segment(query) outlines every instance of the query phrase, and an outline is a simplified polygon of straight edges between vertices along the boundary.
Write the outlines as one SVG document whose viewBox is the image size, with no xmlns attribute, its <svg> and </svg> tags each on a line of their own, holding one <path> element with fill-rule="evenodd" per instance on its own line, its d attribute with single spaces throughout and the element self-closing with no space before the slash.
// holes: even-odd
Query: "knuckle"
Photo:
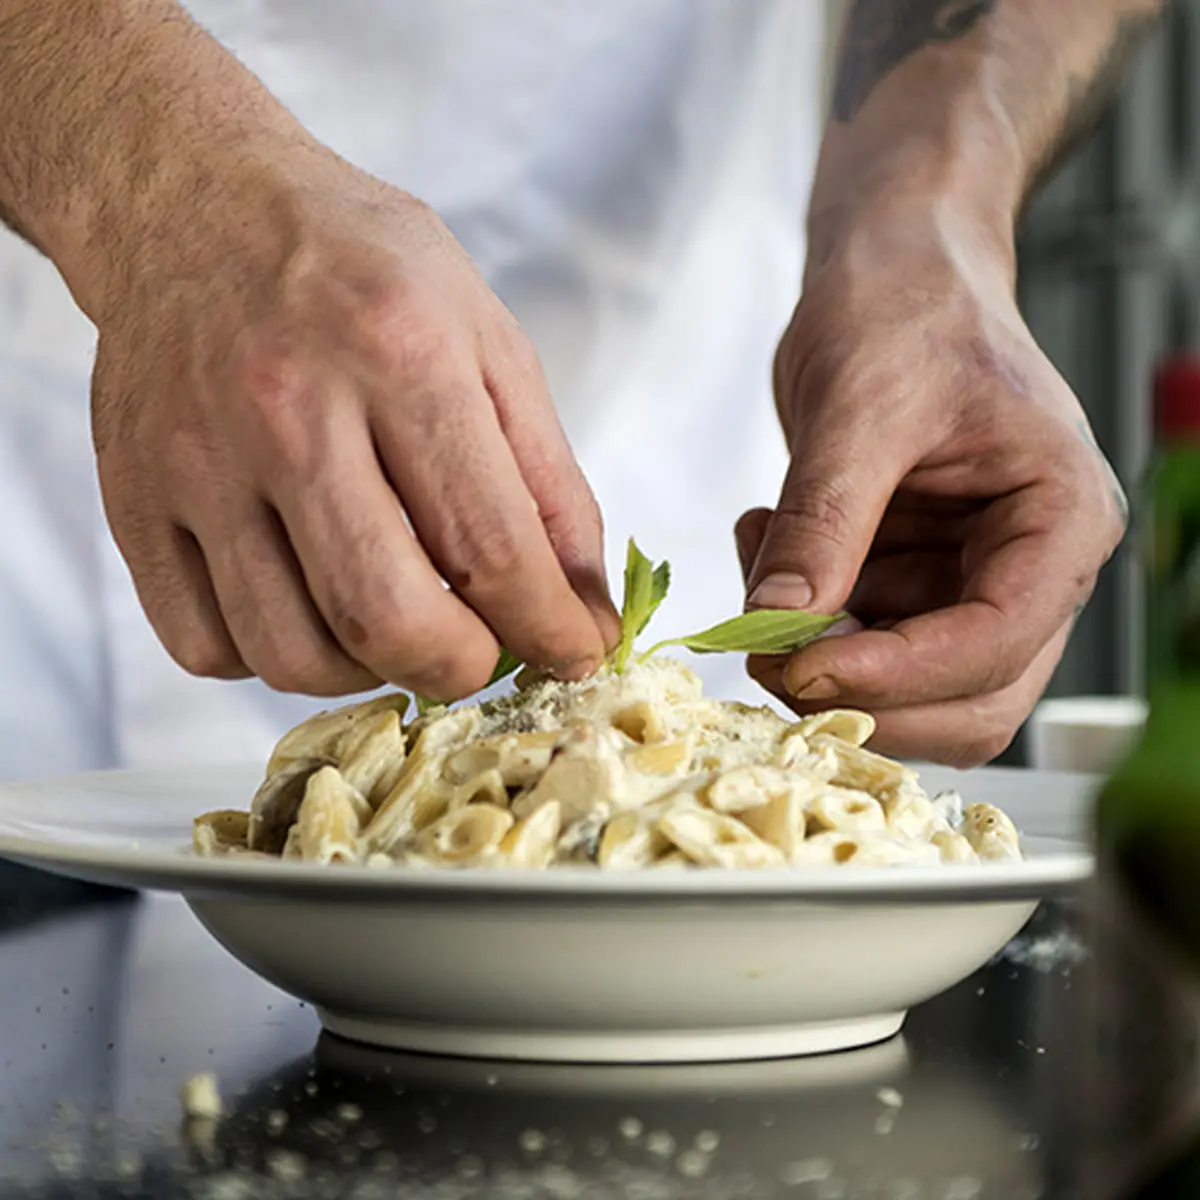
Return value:
<svg viewBox="0 0 1200 1200">
<path fill-rule="evenodd" d="M 341 662 L 337 655 L 316 653 L 298 657 L 293 653 L 273 657 L 253 667 L 255 674 L 269 687 L 278 692 L 316 696 L 339 696 L 360 691 L 376 684 L 378 678 L 364 668 Z"/>
<path fill-rule="evenodd" d="M 227 640 L 212 636 L 199 629 L 184 628 L 162 632 L 163 643 L 173 660 L 187 673 L 201 678 L 233 679 L 245 676 L 246 669 L 234 646 Z"/>
<path fill-rule="evenodd" d="M 1106 548 L 1106 560 L 1120 545 L 1130 528 L 1130 507 L 1127 494 L 1114 472 L 1111 476 L 1111 501 L 1108 512 Z"/>
<path fill-rule="evenodd" d="M 355 350 L 362 360 L 379 372 L 410 388 L 424 388 L 431 381 L 441 381 L 447 376 L 449 364 L 456 363 L 461 357 L 451 323 L 441 320 L 427 302 L 415 294 L 414 286 L 398 273 L 393 272 L 376 278 L 357 299 L 351 319 Z"/>
<path fill-rule="evenodd" d="M 844 639 L 818 641 L 808 648 L 808 669 L 811 677 L 823 674 L 845 676 L 845 681 L 854 691 L 875 697 L 886 697 L 895 691 L 898 668 L 897 647 L 903 645 L 905 653 L 910 653 L 903 634 L 892 631 L 871 631 L 871 636 L 860 637 L 851 655 L 846 652 L 851 648 L 841 643 Z M 822 667 L 821 658 L 832 659 L 827 666 Z"/>
<path fill-rule="evenodd" d="M 560 562 L 567 573 L 592 570 L 602 559 L 604 528 L 602 515 L 598 504 L 580 471 L 571 468 L 560 486 L 548 486 L 539 489 L 538 512 Z"/>
<path fill-rule="evenodd" d="M 253 332 L 239 338 L 231 353 L 228 376 L 236 393 L 253 404 L 254 408 L 269 425 L 288 427 L 304 387 L 305 369 L 298 351 L 281 339 Z"/>
<path fill-rule="evenodd" d="M 817 478 L 804 481 L 790 491 L 777 510 L 777 516 L 805 526 L 805 535 L 828 540 L 838 540 L 842 531 L 850 525 L 854 499 L 848 487 L 840 481 L 826 478 Z"/>
<path fill-rule="evenodd" d="M 260 662 L 252 659 L 251 668 L 256 676 L 272 690 L 283 693 L 302 694 L 318 694 L 317 683 L 320 675 L 303 665 L 283 660 L 268 659 Z"/>
<path fill-rule="evenodd" d="M 989 731 L 952 747 L 944 759 L 946 764 L 963 769 L 973 768 L 983 766 L 1003 753 L 1011 744 L 1016 731 L 1012 729 L 1002 729 Z"/>
<path fill-rule="evenodd" d="M 371 362 L 392 368 L 407 361 L 421 361 L 436 348 L 436 335 L 431 325 L 421 320 L 419 309 L 413 302 L 411 285 L 398 273 L 387 273 L 376 276 L 356 294 L 351 319 L 356 347 Z"/>
<path fill-rule="evenodd" d="M 498 350 L 504 365 L 525 380 L 541 380 L 543 376 L 543 366 L 539 355 L 534 345 L 514 317 L 509 316 L 498 323 L 496 339 Z"/>
<path fill-rule="evenodd" d="M 518 579 L 523 557 L 520 546 L 510 530 L 489 522 L 487 526 L 461 527 L 445 539 L 439 555 L 439 565 L 444 578 L 454 591 L 464 595 L 492 592 L 498 588 L 511 586 Z"/>
<path fill-rule="evenodd" d="M 798 707 L 788 694 L 784 685 L 782 669 L 775 658 L 750 654 L 745 661 L 744 668 L 749 678 L 769 692 L 783 699 L 792 707 Z"/>
<path fill-rule="evenodd" d="M 442 700 L 457 699 L 477 692 L 487 683 L 495 663 L 495 654 L 481 655 L 464 648 L 450 646 L 443 632 L 436 632 L 416 643 L 409 640 L 402 651 L 397 649 L 393 672 L 399 680 L 421 693 Z"/>
<path fill-rule="evenodd" d="M 231 369 L 232 389 L 250 423 L 249 451 L 266 454 L 271 468 L 287 476 L 307 476 L 319 467 L 324 439 L 306 400 L 311 386 L 311 369 L 300 351 L 277 340 L 258 336 L 248 337 L 235 349 Z M 207 447 L 200 430 L 181 428 L 171 436 L 172 462 L 191 473 L 200 457 L 196 452 Z"/>
<path fill-rule="evenodd" d="M 428 694 L 441 698 L 456 699 L 472 695 L 485 687 L 495 665 L 494 656 L 489 660 L 475 655 L 472 660 L 457 659 L 450 661 L 446 657 L 424 664 L 420 670 L 414 671 L 414 678 L 421 680 Z"/>
<path fill-rule="evenodd" d="M 983 666 L 979 679 L 975 681 L 974 691 L 980 695 L 989 695 L 1001 692 L 1018 682 L 1030 663 L 1018 661 L 1015 655 L 996 655 Z"/>
<path fill-rule="evenodd" d="M 250 646 L 245 649 L 246 663 L 258 678 L 275 691 L 286 693 L 316 694 L 328 687 L 331 679 L 331 665 L 326 656 L 306 647 L 285 628 L 270 627 Z"/>
<path fill-rule="evenodd" d="M 473 643 L 479 639 L 465 640 L 449 635 L 446 627 L 428 616 L 406 611 L 403 604 L 359 601 L 344 594 L 334 601 L 329 619 L 331 631 L 350 657 L 371 669 L 378 676 L 437 698 L 455 698 L 479 689 L 487 681 L 495 662 L 495 647 L 479 649 Z"/>
</svg>

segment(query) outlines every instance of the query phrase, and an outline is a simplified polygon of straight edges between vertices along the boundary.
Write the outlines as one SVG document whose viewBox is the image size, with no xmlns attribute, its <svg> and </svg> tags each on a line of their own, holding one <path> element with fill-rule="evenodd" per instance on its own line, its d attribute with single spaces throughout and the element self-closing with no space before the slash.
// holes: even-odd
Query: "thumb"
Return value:
<svg viewBox="0 0 1200 1200">
<path fill-rule="evenodd" d="M 895 452 L 880 444 L 861 421 L 857 428 L 834 425 L 823 435 L 797 438 L 779 502 L 769 519 L 747 581 L 749 608 L 780 608 L 835 612 L 847 601 L 899 479 Z"/>
<path fill-rule="evenodd" d="M 743 582 L 748 583 L 773 511 L 765 508 L 753 508 L 744 513 L 735 524 L 734 535 Z"/>
</svg>

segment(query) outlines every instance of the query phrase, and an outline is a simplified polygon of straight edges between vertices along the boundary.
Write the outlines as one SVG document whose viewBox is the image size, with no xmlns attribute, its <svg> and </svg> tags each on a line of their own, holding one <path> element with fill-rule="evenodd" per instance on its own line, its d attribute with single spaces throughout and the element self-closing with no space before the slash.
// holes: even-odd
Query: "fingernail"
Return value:
<svg viewBox="0 0 1200 1200">
<path fill-rule="evenodd" d="M 818 640 L 848 636 L 854 633 L 862 632 L 865 628 L 862 623 L 852 617 L 845 617 L 818 635 Z"/>
<path fill-rule="evenodd" d="M 601 664 L 599 660 L 592 658 L 585 658 L 565 662 L 555 663 L 551 670 L 552 675 L 558 680 L 566 682 L 575 682 L 589 677 L 595 673 Z"/>
<path fill-rule="evenodd" d="M 808 681 L 798 688 L 792 688 L 785 676 L 784 685 L 795 699 L 802 700 L 825 700 L 834 698 L 838 693 L 838 687 L 834 680 L 826 676 L 820 676 Z"/>
<path fill-rule="evenodd" d="M 778 572 L 767 577 L 754 589 L 749 598 L 749 607 L 771 609 L 804 609 L 811 603 L 814 594 L 811 585 L 804 577 L 796 573 Z"/>
</svg>

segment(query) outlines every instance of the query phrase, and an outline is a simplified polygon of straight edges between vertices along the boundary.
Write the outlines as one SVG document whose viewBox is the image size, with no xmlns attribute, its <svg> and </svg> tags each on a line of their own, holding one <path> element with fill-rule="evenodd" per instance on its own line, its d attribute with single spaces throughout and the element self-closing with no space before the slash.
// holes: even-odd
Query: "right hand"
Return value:
<svg viewBox="0 0 1200 1200">
<path fill-rule="evenodd" d="M 443 701 L 469 694 L 488 680 L 501 643 L 523 661 L 574 678 L 597 667 L 619 631 L 605 580 L 599 510 L 561 430 L 535 351 L 440 220 L 423 204 L 311 144 L 276 155 L 243 156 L 148 228 L 106 281 L 98 313 L 99 345 L 93 383 L 93 426 L 105 511 L 146 613 L 169 654 L 192 674 L 230 678 L 257 675 L 275 689 L 333 696 L 391 682 Z"/>
</svg>

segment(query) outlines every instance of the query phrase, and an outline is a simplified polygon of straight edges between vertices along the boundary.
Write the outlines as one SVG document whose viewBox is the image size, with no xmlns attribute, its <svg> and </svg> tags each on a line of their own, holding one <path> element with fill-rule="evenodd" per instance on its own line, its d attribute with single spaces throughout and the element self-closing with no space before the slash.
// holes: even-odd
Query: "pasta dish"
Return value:
<svg viewBox="0 0 1200 1200">
<path fill-rule="evenodd" d="M 589 865 L 604 869 L 657 868 L 971 864 L 1020 857 L 1018 834 L 1008 816 L 989 804 L 963 805 L 955 793 L 927 796 L 913 768 L 865 749 L 875 723 L 866 713 L 836 709 L 789 722 L 771 710 L 705 698 L 696 675 L 673 659 L 652 656 L 619 673 L 606 668 L 588 680 L 564 684 L 525 672 L 514 694 L 484 703 L 432 709 L 404 724 L 409 698 L 401 692 L 318 714 L 289 731 L 276 746 L 248 809 L 205 813 L 194 823 L 193 844 L 200 855 L 237 854 L 335 864 L 414 868 Z"/>
</svg>

